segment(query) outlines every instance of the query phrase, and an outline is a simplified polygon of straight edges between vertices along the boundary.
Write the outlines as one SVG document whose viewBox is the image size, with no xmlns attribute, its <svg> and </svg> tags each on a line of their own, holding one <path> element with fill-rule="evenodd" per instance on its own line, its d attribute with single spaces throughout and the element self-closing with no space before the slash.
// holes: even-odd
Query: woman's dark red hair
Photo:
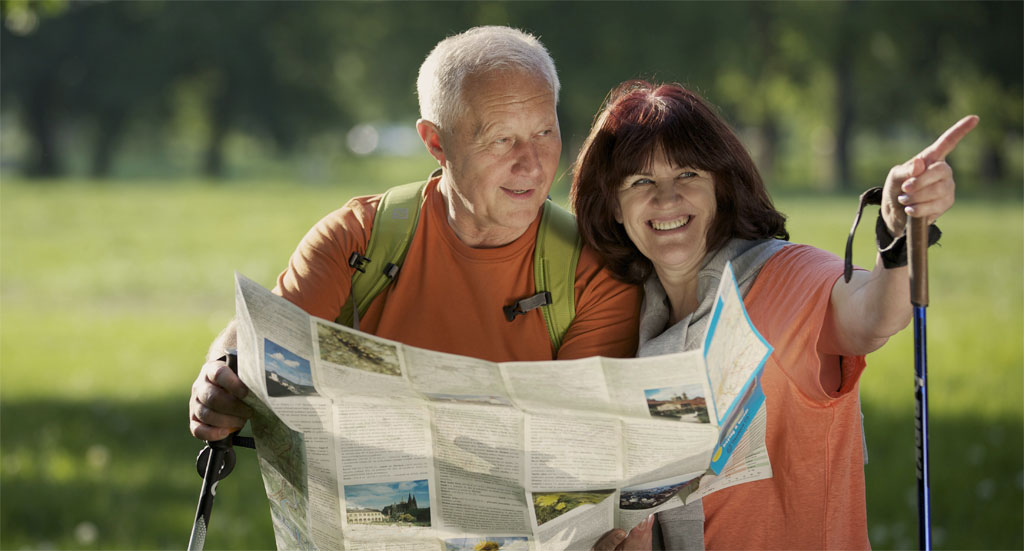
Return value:
<svg viewBox="0 0 1024 551">
<path fill-rule="evenodd" d="M 755 239 L 777 238 L 788 239 L 784 216 L 775 209 L 759 173 L 750 156 L 728 124 L 698 95 L 677 84 L 654 85 L 644 81 L 628 81 L 612 91 L 598 115 L 575 163 L 571 193 L 571 199 L 583 241 L 599 253 L 616 277 L 629 283 L 641 283 L 651 272 L 654 266 L 635 246 L 615 218 L 619 188 L 624 178 L 649 168 L 655 154 L 662 149 L 677 166 L 698 168 L 714 175 L 717 211 L 707 236 L 706 250 L 710 255 L 732 238 Z"/>
</svg>

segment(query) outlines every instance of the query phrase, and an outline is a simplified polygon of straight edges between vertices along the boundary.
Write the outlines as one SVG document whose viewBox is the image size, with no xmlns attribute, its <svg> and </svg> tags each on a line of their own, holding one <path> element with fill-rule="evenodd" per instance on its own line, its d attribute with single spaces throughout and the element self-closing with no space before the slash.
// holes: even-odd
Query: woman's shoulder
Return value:
<svg viewBox="0 0 1024 551">
<path fill-rule="evenodd" d="M 843 260 L 832 253 L 806 244 L 788 244 L 773 255 L 764 265 L 757 277 L 751 290 L 752 295 L 770 297 L 807 295 L 807 299 L 818 292 L 828 293 L 837 279 L 843 272 Z"/>
<path fill-rule="evenodd" d="M 810 245 L 794 243 L 788 243 L 774 254 L 764 265 L 759 278 L 776 272 L 797 273 L 819 273 L 830 274 L 834 272 L 841 274 L 843 269 L 843 260 L 835 254 Z"/>
</svg>

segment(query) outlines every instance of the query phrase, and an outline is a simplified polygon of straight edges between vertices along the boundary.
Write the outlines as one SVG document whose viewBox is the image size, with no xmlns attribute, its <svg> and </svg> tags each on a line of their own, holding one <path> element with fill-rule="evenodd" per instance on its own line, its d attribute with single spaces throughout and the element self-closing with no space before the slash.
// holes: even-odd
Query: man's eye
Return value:
<svg viewBox="0 0 1024 551">
<path fill-rule="evenodd" d="M 538 133 L 539 136 L 545 137 L 551 135 L 553 131 L 551 129 L 547 129 Z"/>
<path fill-rule="evenodd" d="M 510 143 L 511 139 L 507 137 L 500 137 L 502 138 L 497 138 L 494 142 L 494 143 L 503 145 L 506 144 Z"/>
</svg>

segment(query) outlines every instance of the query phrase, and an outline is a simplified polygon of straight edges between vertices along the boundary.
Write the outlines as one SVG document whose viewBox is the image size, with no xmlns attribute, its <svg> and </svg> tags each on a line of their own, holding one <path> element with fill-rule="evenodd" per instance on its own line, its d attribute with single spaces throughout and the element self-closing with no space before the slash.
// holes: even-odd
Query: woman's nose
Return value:
<svg viewBox="0 0 1024 551">
<path fill-rule="evenodd" d="M 681 196 L 677 187 L 673 182 L 669 182 L 665 183 L 657 183 L 655 190 L 655 202 L 659 205 L 671 205 L 681 200 Z"/>
</svg>

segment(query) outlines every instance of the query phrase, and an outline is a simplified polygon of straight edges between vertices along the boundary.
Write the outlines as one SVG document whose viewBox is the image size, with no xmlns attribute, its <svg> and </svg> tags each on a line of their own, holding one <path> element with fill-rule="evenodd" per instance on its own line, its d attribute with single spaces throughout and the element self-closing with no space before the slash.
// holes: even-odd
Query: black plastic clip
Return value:
<svg viewBox="0 0 1024 551">
<path fill-rule="evenodd" d="M 393 263 L 388 263 L 383 270 L 383 274 L 390 279 L 394 279 L 398 274 L 400 267 Z"/>
<path fill-rule="evenodd" d="M 552 298 L 550 292 L 543 291 L 534 295 L 519 300 L 511 305 L 503 307 L 503 311 L 508 322 L 512 322 L 517 315 L 524 314 L 529 311 L 539 307 L 552 304 Z"/>
<path fill-rule="evenodd" d="M 351 256 L 349 257 L 348 262 L 349 265 L 359 271 L 365 273 L 365 264 L 372 261 L 368 258 L 357 252 L 353 252 Z"/>
</svg>

